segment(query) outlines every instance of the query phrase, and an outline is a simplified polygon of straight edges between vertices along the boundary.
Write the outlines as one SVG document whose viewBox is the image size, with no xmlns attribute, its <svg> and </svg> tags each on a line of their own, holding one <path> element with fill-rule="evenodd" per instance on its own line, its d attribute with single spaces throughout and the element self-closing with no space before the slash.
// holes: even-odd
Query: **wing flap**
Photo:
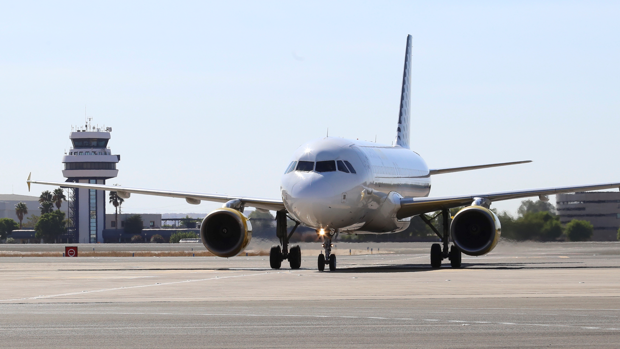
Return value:
<svg viewBox="0 0 620 349">
<path fill-rule="evenodd" d="M 284 205 L 281 200 L 252 198 L 246 198 L 248 197 L 195 193 L 158 190 L 124 187 L 85 183 L 34 181 L 29 178 L 27 182 L 30 188 L 31 183 L 44 185 L 57 186 L 68 188 L 79 188 L 121 192 L 126 193 L 178 198 L 183 198 L 189 203 L 195 204 L 199 201 L 206 201 L 226 203 L 228 201 L 237 199 L 242 201 L 245 206 L 254 207 L 262 209 L 278 211 L 284 209 Z"/>
<path fill-rule="evenodd" d="M 428 197 L 420 198 L 405 198 L 401 199 L 401 207 L 396 216 L 400 219 L 429 212 L 471 204 L 475 198 L 484 198 L 493 201 L 499 201 L 522 198 L 545 195 L 552 195 L 564 193 L 620 188 L 620 183 L 608 183 L 604 184 L 551 188 L 536 189 L 517 191 L 492 193 L 471 195 L 432 198 Z"/>
</svg>

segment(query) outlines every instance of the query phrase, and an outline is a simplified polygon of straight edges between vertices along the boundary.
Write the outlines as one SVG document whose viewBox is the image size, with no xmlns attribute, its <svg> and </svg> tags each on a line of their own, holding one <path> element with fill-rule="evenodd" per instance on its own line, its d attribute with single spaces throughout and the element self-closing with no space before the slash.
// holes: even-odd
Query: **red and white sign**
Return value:
<svg viewBox="0 0 620 349">
<path fill-rule="evenodd" d="M 76 246 L 65 246 L 65 257 L 77 257 L 78 255 L 78 247 Z"/>
</svg>

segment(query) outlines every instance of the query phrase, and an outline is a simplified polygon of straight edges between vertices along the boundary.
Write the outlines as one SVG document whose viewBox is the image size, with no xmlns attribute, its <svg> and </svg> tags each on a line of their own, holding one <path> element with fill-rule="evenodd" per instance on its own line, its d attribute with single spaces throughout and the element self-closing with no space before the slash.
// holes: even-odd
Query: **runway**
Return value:
<svg viewBox="0 0 620 349">
<path fill-rule="evenodd" d="M 186 347 L 333 348 L 386 347 L 465 348 L 582 347 L 617 348 L 620 341 L 620 243 L 552 243 L 501 244 L 489 256 L 463 259 L 464 268 L 432 270 L 428 266 L 429 243 L 374 245 L 381 253 L 348 255 L 348 250 L 364 251 L 366 247 L 341 244 L 338 248 L 339 271 L 333 273 L 316 271 L 316 244 L 303 245 L 302 269 L 293 271 L 287 268 L 276 271 L 269 269 L 267 257 L 242 257 L 223 259 L 213 257 L 67 258 L 10 257 L 0 258 L 0 346 L 20 348 L 35 347 L 144 347 L 157 348 Z"/>
</svg>

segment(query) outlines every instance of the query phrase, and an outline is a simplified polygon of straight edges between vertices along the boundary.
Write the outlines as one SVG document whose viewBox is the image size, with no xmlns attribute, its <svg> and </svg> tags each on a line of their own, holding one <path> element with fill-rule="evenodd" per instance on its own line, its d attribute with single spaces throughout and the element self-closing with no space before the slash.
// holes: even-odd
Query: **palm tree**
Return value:
<svg viewBox="0 0 620 349">
<path fill-rule="evenodd" d="M 56 206 L 59 211 L 62 204 L 62 201 L 66 201 L 66 197 L 62 188 L 58 188 L 53 191 L 52 201 Z"/>
<path fill-rule="evenodd" d="M 44 191 L 40 196 L 38 201 L 41 205 L 42 204 L 45 202 L 52 202 L 53 200 L 53 196 L 51 192 L 49 191 Z"/>
<path fill-rule="evenodd" d="M 113 205 L 115 208 L 115 228 L 118 229 L 118 220 L 119 206 L 123 203 L 124 199 L 118 196 L 117 192 L 113 191 L 111 191 L 109 195 L 109 203 Z"/>
<path fill-rule="evenodd" d="M 54 204 L 50 201 L 46 201 L 40 204 L 42 205 L 39 208 L 41 212 L 41 215 L 43 215 L 47 213 L 52 213 L 53 211 L 53 206 Z"/>
<path fill-rule="evenodd" d="M 28 214 L 28 209 L 26 204 L 22 202 L 19 202 L 19 203 L 15 205 L 16 214 L 19 220 L 20 225 L 20 229 L 22 229 L 22 223 L 24 216 L 24 215 Z"/>
</svg>

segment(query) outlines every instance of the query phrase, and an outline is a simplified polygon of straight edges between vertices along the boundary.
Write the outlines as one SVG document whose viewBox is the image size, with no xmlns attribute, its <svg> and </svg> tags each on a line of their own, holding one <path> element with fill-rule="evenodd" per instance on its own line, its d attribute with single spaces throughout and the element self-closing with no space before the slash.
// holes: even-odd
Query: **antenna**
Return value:
<svg viewBox="0 0 620 349">
<path fill-rule="evenodd" d="M 325 137 L 329 137 L 329 128 L 327 128 L 327 136 Z"/>
<path fill-rule="evenodd" d="M 375 135 L 375 143 L 377 143 L 377 135 Z"/>
</svg>

